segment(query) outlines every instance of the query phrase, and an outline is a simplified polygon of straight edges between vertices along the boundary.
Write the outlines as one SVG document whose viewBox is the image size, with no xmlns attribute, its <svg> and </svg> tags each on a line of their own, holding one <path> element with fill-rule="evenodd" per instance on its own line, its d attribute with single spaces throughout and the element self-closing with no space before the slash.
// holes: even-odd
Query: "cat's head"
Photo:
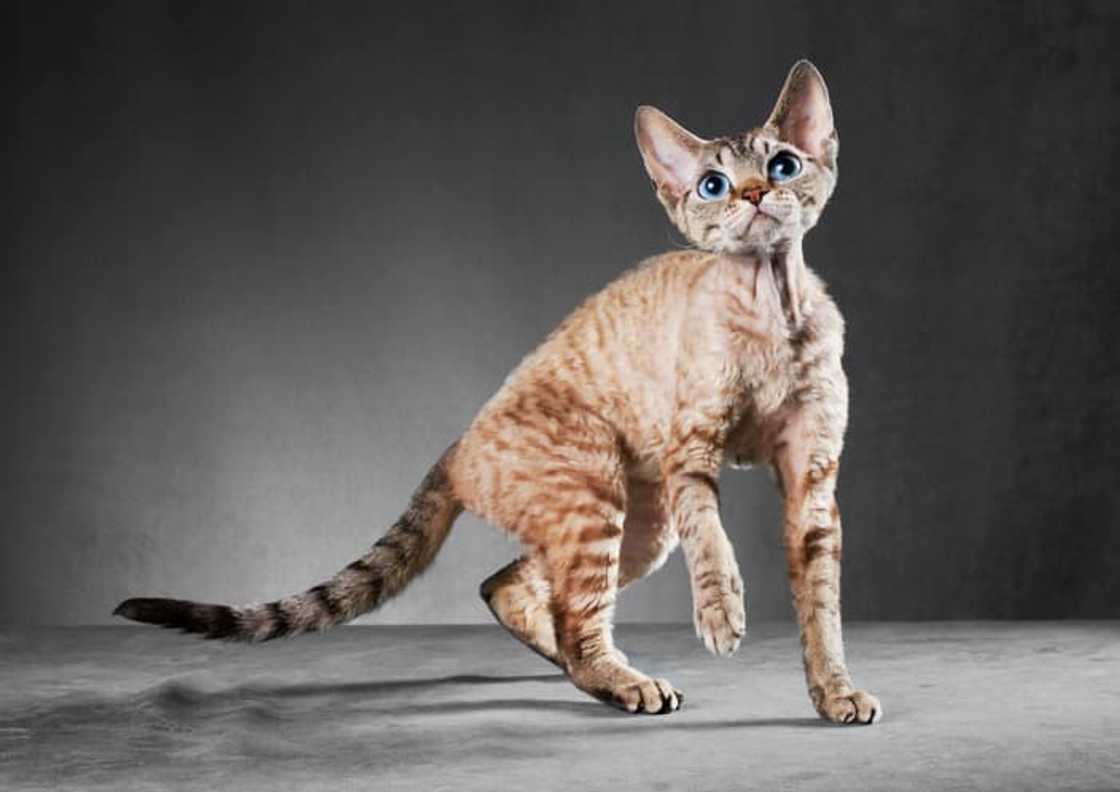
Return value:
<svg viewBox="0 0 1120 792">
<path fill-rule="evenodd" d="M 659 110 L 649 106 L 639 107 L 634 125 L 641 155 L 656 191 L 674 224 L 692 244 L 702 249 L 730 253 L 765 254 L 801 238 L 816 223 L 836 184 L 838 144 L 827 88 L 818 70 L 804 59 L 793 66 L 770 117 L 764 125 L 741 135 L 705 140 L 689 132 Z"/>
</svg>

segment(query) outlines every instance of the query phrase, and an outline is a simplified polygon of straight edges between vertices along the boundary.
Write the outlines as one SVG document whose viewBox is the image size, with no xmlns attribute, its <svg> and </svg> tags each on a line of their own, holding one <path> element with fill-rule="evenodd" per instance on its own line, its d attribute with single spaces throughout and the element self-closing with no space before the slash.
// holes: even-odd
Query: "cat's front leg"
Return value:
<svg viewBox="0 0 1120 792">
<path fill-rule="evenodd" d="M 694 607 L 694 621 L 697 633 L 710 652 L 727 657 L 736 651 L 745 633 L 744 587 L 734 552 L 721 523 L 719 515 L 717 471 L 685 466 L 668 477 L 669 502 L 689 571 Z"/>
<path fill-rule="evenodd" d="M 784 530 L 790 579 L 800 628 L 805 672 L 810 697 L 820 716 L 837 723 L 873 723 L 882 717 L 882 706 L 875 696 L 854 688 L 845 661 L 841 631 L 840 596 L 841 521 L 835 493 L 845 409 L 831 409 L 826 401 L 809 403 L 789 420 L 776 448 L 774 460 L 784 500 Z"/>
</svg>

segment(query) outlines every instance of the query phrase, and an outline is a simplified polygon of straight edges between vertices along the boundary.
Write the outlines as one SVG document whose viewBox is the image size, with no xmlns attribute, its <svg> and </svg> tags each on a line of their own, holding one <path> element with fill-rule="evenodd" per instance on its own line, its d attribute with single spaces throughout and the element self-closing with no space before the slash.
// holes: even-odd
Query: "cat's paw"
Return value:
<svg viewBox="0 0 1120 792">
<path fill-rule="evenodd" d="M 714 654 L 725 657 L 733 654 L 738 648 L 746 630 L 746 620 L 741 581 L 735 575 L 719 586 L 717 595 L 709 599 L 694 612 L 695 630 L 707 649 Z"/>
<path fill-rule="evenodd" d="M 569 675 L 576 686 L 600 700 L 631 713 L 668 714 L 679 709 L 684 699 L 683 694 L 665 679 L 651 678 L 632 668 L 617 661 L 612 654 L 590 663 L 575 666 L 569 669 Z"/>
<path fill-rule="evenodd" d="M 858 690 L 853 692 L 829 696 L 824 699 L 818 708 L 822 717 L 835 723 L 851 725 L 869 725 L 882 719 L 883 713 L 882 705 L 876 697 L 865 691 Z"/>
<path fill-rule="evenodd" d="M 684 699 L 683 693 L 673 687 L 671 683 L 662 678 L 648 678 L 643 681 L 623 686 L 607 691 L 599 691 L 595 694 L 602 700 L 630 713 L 659 714 L 667 714 L 678 710 Z"/>
</svg>

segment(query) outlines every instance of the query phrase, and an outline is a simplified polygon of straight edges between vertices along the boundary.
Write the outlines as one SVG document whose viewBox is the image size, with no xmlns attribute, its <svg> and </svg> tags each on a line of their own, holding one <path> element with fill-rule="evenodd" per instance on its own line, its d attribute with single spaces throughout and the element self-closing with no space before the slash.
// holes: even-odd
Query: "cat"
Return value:
<svg viewBox="0 0 1120 792">
<path fill-rule="evenodd" d="M 481 596 L 503 627 L 563 670 L 580 690 L 629 712 L 668 713 L 680 708 L 684 696 L 670 682 L 637 671 L 612 641 L 612 613 L 618 589 L 657 570 L 680 543 L 690 576 L 696 631 L 709 651 L 725 657 L 736 650 L 745 633 L 744 591 L 739 569 L 719 515 L 719 474 L 722 464 L 771 466 L 784 505 L 784 536 L 810 700 L 822 718 L 839 723 L 875 723 L 884 711 L 876 697 L 854 688 L 843 655 L 839 597 L 841 525 L 834 493 L 848 409 L 847 383 L 841 363 L 844 321 L 821 281 L 804 263 L 801 239 L 817 222 L 836 185 L 838 144 L 827 87 L 816 67 L 804 60 L 793 65 L 767 123 L 744 134 L 705 141 L 651 106 L 639 107 L 634 121 L 638 147 L 659 201 L 692 248 L 652 257 L 585 301 L 524 359 L 425 477 L 400 520 L 365 554 L 323 584 L 274 602 L 237 608 L 167 599 L 127 599 L 113 613 L 213 638 L 260 641 L 327 627 L 353 619 L 396 595 L 430 564 L 464 508 L 496 524 L 520 541 L 524 554 L 480 584 Z"/>
</svg>

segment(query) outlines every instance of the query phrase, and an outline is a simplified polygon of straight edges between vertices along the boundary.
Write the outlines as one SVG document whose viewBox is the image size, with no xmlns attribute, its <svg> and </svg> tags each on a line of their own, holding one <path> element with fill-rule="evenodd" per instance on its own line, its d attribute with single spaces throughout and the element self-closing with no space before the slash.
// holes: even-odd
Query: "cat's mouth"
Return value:
<svg viewBox="0 0 1120 792">
<path fill-rule="evenodd" d="M 742 207 L 736 214 L 725 221 L 724 248 L 729 251 L 742 250 L 766 243 L 775 233 L 781 222 L 776 216 L 757 207 Z"/>
<path fill-rule="evenodd" d="M 777 218 L 770 214 L 760 209 L 756 209 L 748 220 L 741 227 L 738 233 L 739 237 L 744 238 L 748 236 L 752 230 L 762 227 L 768 222 L 777 222 Z"/>
<path fill-rule="evenodd" d="M 732 215 L 729 219 L 728 227 L 737 235 L 744 235 L 760 217 L 764 219 L 775 219 L 759 208 L 754 208 L 750 215 L 746 216 L 746 209 L 741 210 Z"/>
<path fill-rule="evenodd" d="M 773 215 L 756 207 L 748 218 L 745 212 L 726 224 L 721 250 L 730 253 L 743 252 L 768 246 L 780 232 L 782 221 Z"/>
</svg>

